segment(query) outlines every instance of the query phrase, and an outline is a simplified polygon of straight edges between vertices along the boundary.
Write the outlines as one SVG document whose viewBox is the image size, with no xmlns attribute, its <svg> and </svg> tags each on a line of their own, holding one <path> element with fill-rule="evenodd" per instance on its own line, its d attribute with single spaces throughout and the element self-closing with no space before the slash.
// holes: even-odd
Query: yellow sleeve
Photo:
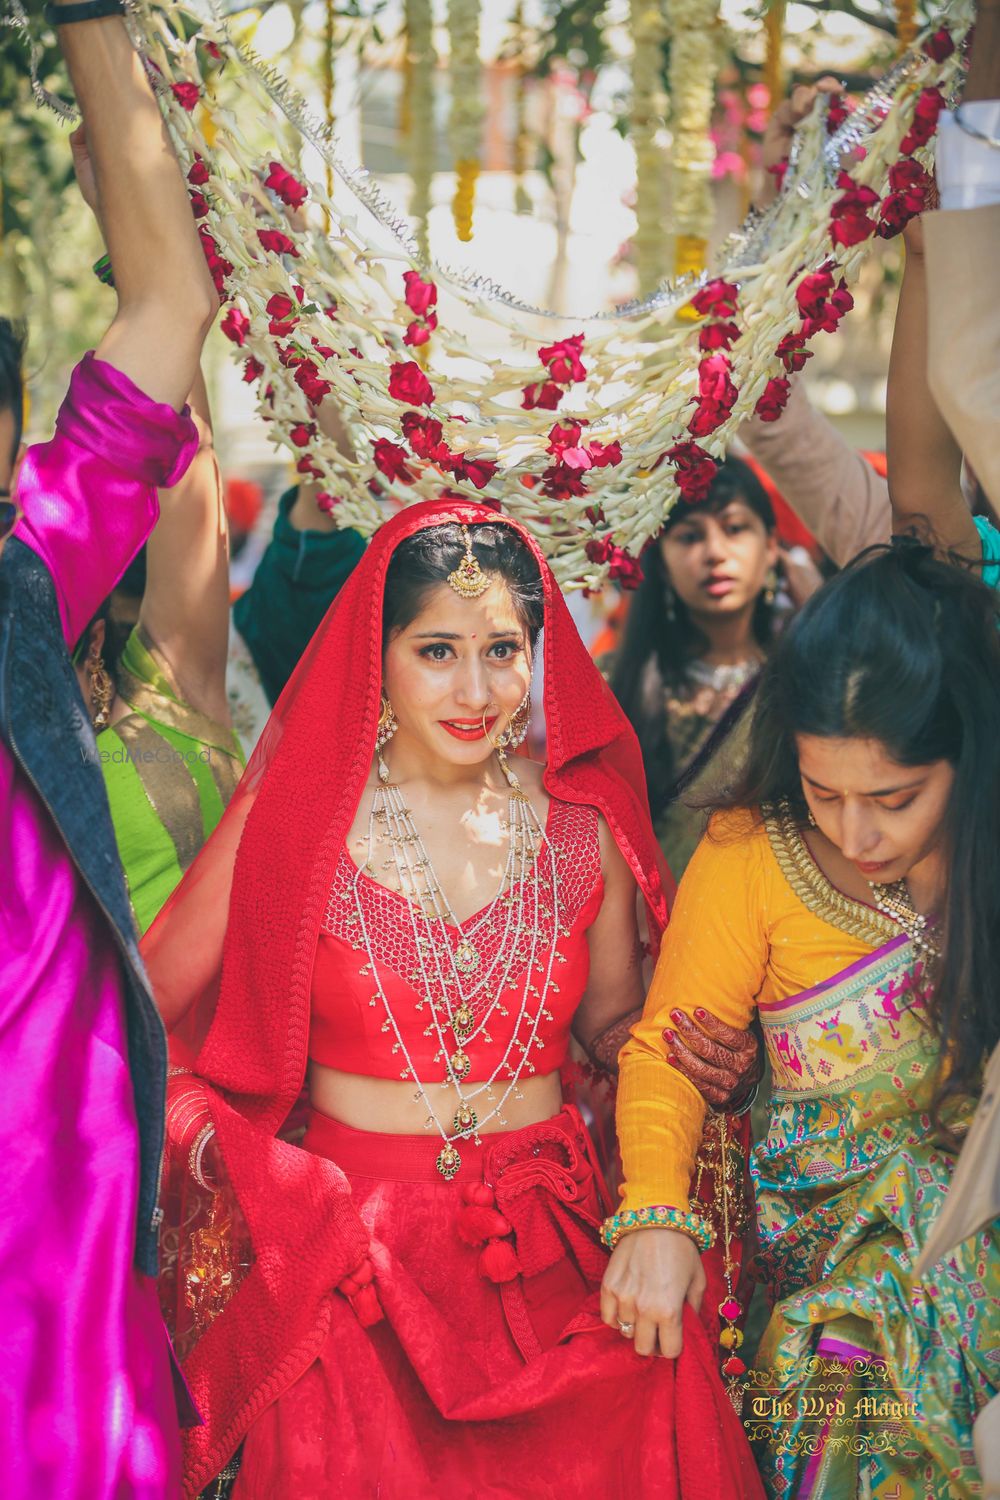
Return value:
<svg viewBox="0 0 1000 1500">
<path fill-rule="evenodd" d="M 697 1007 L 708 1010 L 729 1024 L 744 1029 L 749 1025 L 764 978 L 768 952 L 762 843 L 767 833 L 747 813 L 716 815 L 690 862 L 680 884 L 643 1015 L 621 1053 L 617 1105 L 617 1127 L 623 1163 L 622 1210 L 662 1204 L 687 1210 L 691 1178 L 706 1108 L 695 1086 L 667 1062 L 662 1030 L 674 1026 L 669 1013 L 676 1008 L 692 1016 Z"/>
</svg>

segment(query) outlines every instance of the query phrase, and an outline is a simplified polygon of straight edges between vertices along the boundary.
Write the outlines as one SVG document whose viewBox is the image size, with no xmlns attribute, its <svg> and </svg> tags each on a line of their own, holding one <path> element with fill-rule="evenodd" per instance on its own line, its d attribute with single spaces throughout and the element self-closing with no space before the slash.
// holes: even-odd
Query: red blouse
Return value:
<svg viewBox="0 0 1000 1500">
<path fill-rule="evenodd" d="M 313 978 L 309 1056 L 315 1063 L 362 1076 L 399 1079 L 405 1069 L 371 973 L 362 933 L 366 932 L 381 983 L 418 1077 L 431 1078 L 445 1066 L 422 992 L 420 962 L 409 901 L 360 872 L 344 847 L 337 864 L 318 943 Z M 509 964 L 503 958 L 503 992 L 486 1029 L 469 1041 L 470 1081 L 485 1081 L 499 1068 L 512 1040 L 527 1044 L 538 1003 L 531 992 L 526 1014 L 521 1017 L 527 967 L 533 963 L 535 984 L 540 990 L 556 946 L 547 1005 L 530 1050 L 534 1073 L 545 1074 L 559 1069 L 566 1056 L 571 1022 L 588 982 L 590 956 L 585 933 L 596 917 L 603 899 L 598 816 L 596 809 L 550 799 L 546 830 L 558 878 L 558 922 L 550 881 L 540 879 L 538 938 L 523 930 Z M 511 921 L 512 903 L 502 900 L 490 904 L 458 927 L 446 928 L 454 948 L 471 941 L 487 973 L 505 949 L 504 936 Z M 487 984 L 472 1010 L 492 1004 L 495 990 Z M 469 976 L 469 990 L 475 990 L 475 973 Z"/>
</svg>

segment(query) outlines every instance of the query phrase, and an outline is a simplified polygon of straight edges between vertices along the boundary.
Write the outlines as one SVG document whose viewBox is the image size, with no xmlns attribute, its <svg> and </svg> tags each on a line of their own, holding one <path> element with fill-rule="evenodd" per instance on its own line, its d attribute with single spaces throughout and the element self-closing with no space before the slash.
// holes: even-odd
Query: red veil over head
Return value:
<svg viewBox="0 0 1000 1500">
<path fill-rule="evenodd" d="M 337 859 L 356 812 L 373 758 L 380 701 L 383 591 L 388 563 L 399 544 L 423 528 L 450 523 L 511 525 L 537 558 L 544 589 L 544 709 L 549 754 L 543 783 L 554 797 L 599 808 L 643 892 L 654 942 L 666 925 L 669 878 L 651 827 L 640 751 L 634 733 L 586 651 L 550 569 L 533 539 L 518 523 L 485 507 L 461 502 L 431 502 L 408 508 L 382 527 L 329 611 L 277 705 L 224 819 L 149 932 L 143 947 L 157 999 L 171 1035 L 172 1059 L 194 1075 L 172 1078 L 172 1089 L 197 1090 L 216 1131 L 212 1166 L 224 1187 L 211 1203 L 211 1227 L 227 1221 L 239 1264 L 236 1288 L 217 1317 L 192 1322 L 185 1310 L 183 1271 L 193 1245 L 204 1260 L 207 1201 L 192 1193 L 187 1161 L 190 1135 L 170 1131 L 165 1179 L 167 1298 L 190 1385 L 207 1422 L 190 1433 L 187 1482 L 197 1488 L 221 1469 L 255 1415 L 310 1363 L 326 1332 L 324 1313 L 332 1289 L 360 1264 L 368 1250 L 366 1231 L 352 1207 L 347 1182 L 336 1166 L 281 1139 L 279 1134 L 300 1094 L 307 1064 L 311 978 L 320 925 Z"/>
</svg>

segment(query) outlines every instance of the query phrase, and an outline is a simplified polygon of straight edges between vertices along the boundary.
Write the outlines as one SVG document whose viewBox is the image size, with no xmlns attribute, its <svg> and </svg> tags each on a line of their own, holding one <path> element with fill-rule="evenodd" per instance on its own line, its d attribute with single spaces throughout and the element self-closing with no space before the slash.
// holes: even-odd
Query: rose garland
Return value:
<svg viewBox="0 0 1000 1500">
<path fill-rule="evenodd" d="M 206 23 L 196 40 L 170 24 L 175 8 L 137 11 L 143 47 L 161 84 L 165 113 L 192 187 L 192 203 L 216 286 L 229 304 L 222 324 L 256 389 L 273 438 L 320 482 L 324 502 L 340 523 L 371 532 L 391 506 L 443 495 L 481 496 L 519 518 L 539 538 L 564 584 L 594 587 L 609 575 L 634 580 L 637 556 L 680 492 L 693 499 L 703 494 L 738 424 L 753 412 L 776 418 L 787 398 L 787 376 L 809 358 L 812 337 L 837 325 L 871 237 L 894 234 L 923 204 L 931 137 L 958 64 L 954 43 L 969 23 L 965 3 L 915 56 L 898 67 L 834 138 L 865 143 L 865 156 L 847 171 L 828 174 L 828 117 L 807 120 L 781 197 L 745 244 L 763 247 L 755 258 L 731 251 L 715 277 L 688 298 L 700 323 L 667 322 L 659 306 L 544 342 L 517 309 L 418 271 L 407 256 L 368 239 L 356 218 L 335 210 L 320 186 L 303 183 L 285 166 L 272 81 L 230 38 L 223 22 Z M 210 153 L 199 125 L 206 92 L 202 74 L 217 58 L 238 73 L 238 117 L 211 103 L 217 143 Z M 325 400 L 334 401 L 349 430 L 353 452 L 349 459 L 321 437 L 316 418 Z M 332 211 L 330 238 L 287 218 L 286 208 L 301 208 L 308 222 L 312 204 Z M 488 323 L 494 348 L 498 322 L 508 330 L 506 357 L 481 354 L 476 332 Z M 249 142 L 263 105 L 272 135 L 263 154 Z M 413 356 L 436 325 L 432 357 L 424 370 Z M 454 299 L 464 300 L 463 333 L 455 331 Z M 317 135 L 302 112 L 298 127 Z"/>
<path fill-rule="evenodd" d="M 415 222 L 417 244 L 423 259 L 430 259 L 428 220 L 431 204 L 434 157 L 434 73 L 436 65 L 430 0 L 406 0 L 405 14 L 406 62 L 406 108 L 403 134 L 412 186 L 410 213 Z"/>
<path fill-rule="evenodd" d="M 475 189 L 480 167 L 479 159 L 483 113 L 479 52 L 479 0 L 448 0 L 448 25 L 450 48 L 451 106 L 450 115 L 450 131 L 455 160 L 456 188 L 453 203 L 453 213 L 458 239 L 468 242 L 472 239 Z"/>
<path fill-rule="evenodd" d="M 636 229 L 634 238 L 635 260 L 641 295 L 654 288 L 664 276 L 664 155 L 656 137 L 662 125 L 665 106 L 660 80 L 662 49 L 666 32 L 660 0 L 630 0 L 630 26 L 633 46 L 630 133 L 636 160 Z"/>
<path fill-rule="evenodd" d="M 711 133 L 715 78 L 718 70 L 719 0 L 667 0 L 667 16 L 672 37 L 669 76 L 673 140 L 672 157 L 672 213 L 675 238 L 674 267 L 677 274 L 702 270 L 706 263 L 709 237 L 714 217 L 711 177 L 716 148 Z"/>
</svg>

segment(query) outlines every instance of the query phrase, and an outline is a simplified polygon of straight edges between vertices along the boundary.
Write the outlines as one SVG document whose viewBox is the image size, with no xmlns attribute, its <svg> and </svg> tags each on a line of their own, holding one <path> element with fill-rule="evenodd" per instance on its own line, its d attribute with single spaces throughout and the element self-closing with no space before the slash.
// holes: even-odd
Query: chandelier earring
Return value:
<svg viewBox="0 0 1000 1500">
<path fill-rule="evenodd" d="M 383 690 L 381 697 L 380 712 L 377 726 L 376 741 L 376 751 L 379 779 L 384 785 L 389 783 L 389 771 L 383 755 L 383 750 L 398 729 L 398 722 L 390 702 Z"/>
<path fill-rule="evenodd" d="M 86 666 L 92 712 L 91 722 L 95 732 L 99 732 L 108 726 L 111 716 L 111 710 L 114 697 L 114 686 L 102 656 L 96 647 L 92 647 L 87 659 Z"/>
</svg>

